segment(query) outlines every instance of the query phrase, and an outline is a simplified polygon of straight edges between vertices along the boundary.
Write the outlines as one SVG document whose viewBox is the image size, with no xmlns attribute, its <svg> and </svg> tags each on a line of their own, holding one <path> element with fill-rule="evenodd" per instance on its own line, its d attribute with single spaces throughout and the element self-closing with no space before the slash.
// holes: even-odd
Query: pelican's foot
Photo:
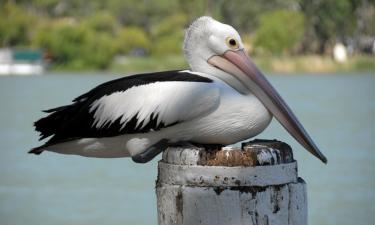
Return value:
<svg viewBox="0 0 375 225">
<path fill-rule="evenodd" d="M 222 144 L 206 144 L 194 143 L 195 146 L 203 148 L 206 150 L 211 151 L 215 150 L 219 150 L 223 148 L 224 147 L 226 146 Z"/>
<path fill-rule="evenodd" d="M 191 147 L 193 148 L 198 147 L 198 146 L 190 142 L 186 141 L 181 141 L 174 143 L 170 143 L 169 146 L 172 147 Z"/>
<path fill-rule="evenodd" d="M 160 153 L 165 150 L 168 146 L 168 141 L 167 139 L 163 139 L 151 146 L 144 151 L 140 153 L 133 156 L 132 155 L 132 160 L 137 163 L 146 163 L 150 161 Z"/>
<path fill-rule="evenodd" d="M 200 148 L 204 148 L 206 150 L 219 150 L 223 147 L 225 147 L 225 145 L 219 144 L 204 144 L 191 142 L 185 141 L 180 141 L 178 142 L 169 144 L 170 147 L 183 147 Z"/>
</svg>

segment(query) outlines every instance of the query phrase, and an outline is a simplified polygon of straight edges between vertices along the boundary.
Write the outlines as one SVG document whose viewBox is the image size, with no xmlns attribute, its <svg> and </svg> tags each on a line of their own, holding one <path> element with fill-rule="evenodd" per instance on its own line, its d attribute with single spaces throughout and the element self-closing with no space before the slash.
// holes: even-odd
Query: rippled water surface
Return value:
<svg viewBox="0 0 375 225">
<path fill-rule="evenodd" d="M 0 77 L 0 224 L 5 225 L 35 224 L 42 225 L 56 225 L 135 224 L 140 225 L 157 224 L 156 211 L 156 197 L 154 192 L 157 159 L 146 165 L 135 164 L 130 159 L 96 159 L 47 153 L 37 156 L 26 154 L 27 150 L 39 144 L 37 133 L 33 131 L 32 123 L 42 115 L 41 110 L 69 103 L 76 96 L 100 83 L 118 77 L 114 75 L 48 74 L 44 76 L 22 77 Z M 293 109 L 306 128 L 328 158 L 328 165 L 324 165 L 301 148 L 275 120 L 259 137 L 271 139 L 275 138 L 287 142 L 294 148 L 295 156 L 299 164 L 299 175 L 304 178 L 308 185 L 309 209 L 309 225 L 332 225 L 373 224 L 375 214 L 375 74 L 347 74 L 305 75 L 269 76 L 270 80 Z"/>
</svg>

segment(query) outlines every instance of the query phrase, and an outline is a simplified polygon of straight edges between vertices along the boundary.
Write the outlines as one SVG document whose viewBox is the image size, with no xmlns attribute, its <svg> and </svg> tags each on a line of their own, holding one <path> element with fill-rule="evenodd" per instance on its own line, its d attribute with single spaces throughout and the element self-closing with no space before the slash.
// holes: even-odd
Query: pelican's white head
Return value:
<svg viewBox="0 0 375 225">
<path fill-rule="evenodd" d="M 206 73 L 215 76 L 224 81 L 241 93 L 249 93 L 249 90 L 235 78 L 233 76 L 229 76 L 226 72 L 211 65 L 208 61 L 212 56 L 225 54 L 224 53 L 229 50 L 242 50 L 244 47 L 240 36 L 236 30 L 231 26 L 219 22 L 207 16 L 203 16 L 193 22 L 186 31 L 183 49 L 187 61 L 192 71 Z"/>
<path fill-rule="evenodd" d="M 207 16 L 203 16 L 194 21 L 189 27 L 186 31 L 184 43 L 184 52 L 187 60 L 192 70 L 201 69 L 200 67 L 203 62 L 207 63 L 208 59 L 214 55 L 219 55 L 223 54 L 227 50 L 243 49 L 243 44 L 240 36 L 236 30 L 231 26 L 219 22 Z"/>
<path fill-rule="evenodd" d="M 247 94 L 251 93 L 255 95 L 296 140 L 310 152 L 324 162 L 328 162 L 326 158 L 319 150 L 291 110 L 285 102 L 252 61 L 243 50 L 243 44 L 238 33 L 233 27 L 219 22 L 209 17 L 201 17 L 194 21 L 186 31 L 184 43 L 184 53 L 192 71 L 205 73 L 216 77 L 222 80 L 242 94 Z"/>
</svg>

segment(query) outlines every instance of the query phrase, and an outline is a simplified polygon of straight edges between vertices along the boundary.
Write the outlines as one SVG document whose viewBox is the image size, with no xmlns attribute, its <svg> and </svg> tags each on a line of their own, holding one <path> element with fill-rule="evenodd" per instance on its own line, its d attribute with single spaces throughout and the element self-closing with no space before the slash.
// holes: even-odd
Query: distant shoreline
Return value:
<svg viewBox="0 0 375 225">
<path fill-rule="evenodd" d="M 348 58 L 348 61 L 344 63 L 335 62 L 332 57 L 315 55 L 298 55 L 294 56 L 261 56 L 251 57 L 261 70 L 270 73 L 279 73 L 283 74 L 290 73 L 317 73 L 322 74 L 326 73 L 347 72 L 358 72 L 375 71 L 375 56 L 369 55 L 358 55 Z M 170 55 L 172 56 L 160 57 L 126 57 L 121 61 L 115 61 L 109 66 L 110 67 L 102 71 L 113 72 L 132 73 L 139 72 L 156 71 L 180 69 L 186 69 L 188 67 L 182 55 Z M 75 72 L 96 71 L 89 68 L 83 68 L 79 70 L 74 69 L 60 65 L 54 65 L 48 70 L 51 72 Z"/>
<path fill-rule="evenodd" d="M 255 57 L 254 60 L 258 66 L 266 71 L 282 73 L 323 73 L 346 72 L 374 71 L 375 71 L 375 56 L 367 55 L 359 55 L 351 57 L 344 63 L 339 63 L 333 60 L 333 58 L 329 56 L 309 55 L 298 55 L 296 56 L 285 56 L 277 57 L 273 56 L 267 57 Z"/>
</svg>

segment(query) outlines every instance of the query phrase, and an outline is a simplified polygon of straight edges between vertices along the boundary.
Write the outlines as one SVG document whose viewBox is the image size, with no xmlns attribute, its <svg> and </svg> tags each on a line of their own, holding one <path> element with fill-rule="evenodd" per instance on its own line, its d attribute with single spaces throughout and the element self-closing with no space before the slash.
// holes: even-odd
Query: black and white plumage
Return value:
<svg viewBox="0 0 375 225">
<path fill-rule="evenodd" d="M 52 114 L 35 122 L 36 130 L 41 133 L 41 139 L 52 136 L 45 146 L 51 145 L 69 139 L 88 137 L 108 137 L 125 134 L 141 133 L 158 130 L 165 127 L 178 123 L 193 117 L 201 112 L 184 111 L 186 112 L 172 111 L 161 112 L 159 106 L 164 102 L 159 93 L 160 92 L 168 98 L 173 100 L 172 96 L 177 89 L 186 82 L 192 89 L 197 90 L 205 85 L 199 83 L 209 83 L 214 82 L 210 79 L 182 71 L 167 71 L 150 74 L 143 74 L 125 77 L 102 84 L 88 92 L 74 99 L 72 104 L 44 111 Z M 147 97 L 140 93 L 146 88 Z M 115 106 L 121 100 L 126 100 L 120 105 Z M 193 98 L 195 95 L 188 95 L 187 98 Z M 178 109 L 183 109 L 183 107 L 178 107 Z M 204 110 L 202 107 L 198 110 Z M 169 84 L 173 81 L 173 85 Z M 155 88 L 159 90 L 151 90 Z"/>
<path fill-rule="evenodd" d="M 232 27 L 218 22 L 209 17 L 201 17 L 190 26 L 186 33 L 184 45 L 185 55 L 192 70 L 169 71 L 128 76 L 102 84 L 73 100 L 72 104 L 48 110 L 49 115 L 35 122 L 36 130 L 40 132 L 42 139 L 51 137 L 45 144 L 29 151 L 38 155 L 45 150 L 67 154 L 73 154 L 91 157 L 131 157 L 140 163 L 148 161 L 167 145 L 179 142 L 190 142 L 204 144 L 219 144 L 226 145 L 250 138 L 261 132 L 269 125 L 273 114 L 282 124 L 304 147 L 323 161 L 326 160 L 286 104 L 251 61 L 243 52 L 243 45 L 239 35 Z"/>
<path fill-rule="evenodd" d="M 41 133 L 41 138 L 52 137 L 45 145 L 32 149 L 33 153 L 38 153 L 46 149 L 63 153 L 69 153 L 97 157 L 115 157 L 139 154 L 137 147 L 158 141 L 159 137 L 152 141 L 150 136 L 161 136 L 168 139 L 172 143 L 182 141 L 193 141 L 197 143 L 216 144 L 219 137 L 222 144 L 231 144 L 234 137 L 238 141 L 247 138 L 247 135 L 255 135 L 264 129 L 268 124 L 271 118 L 268 112 L 256 98 L 245 97 L 214 77 L 205 77 L 190 71 L 168 71 L 158 73 L 129 76 L 105 83 L 82 95 L 75 99 L 71 105 L 64 106 L 45 111 L 52 114 L 35 122 L 36 130 Z M 134 145 L 134 149 L 119 152 L 117 143 L 128 139 L 129 145 Z M 263 126 L 254 134 L 255 121 L 260 121 L 256 116 L 264 117 Z M 241 98 L 245 98 L 250 105 L 254 103 L 254 107 L 247 108 Z M 230 108 L 217 110 L 222 102 L 226 104 L 221 107 L 231 104 Z M 223 99 L 224 95 L 229 98 L 241 97 L 236 101 Z M 238 131 L 230 135 L 226 132 L 230 129 Z M 117 148 L 102 150 L 108 146 L 113 147 L 115 144 Z M 237 115 L 243 114 L 243 121 L 239 120 Z M 177 127 L 181 127 L 181 131 L 176 133 Z M 216 117 L 203 117 L 209 114 Z M 201 138 L 208 138 L 205 143 Z M 234 113 L 223 113 L 227 110 Z M 247 123 L 248 127 L 242 125 Z M 206 137 L 202 132 L 207 133 Z M 228 116 L 227 120 L 223 119 Z"/>
</svg>

